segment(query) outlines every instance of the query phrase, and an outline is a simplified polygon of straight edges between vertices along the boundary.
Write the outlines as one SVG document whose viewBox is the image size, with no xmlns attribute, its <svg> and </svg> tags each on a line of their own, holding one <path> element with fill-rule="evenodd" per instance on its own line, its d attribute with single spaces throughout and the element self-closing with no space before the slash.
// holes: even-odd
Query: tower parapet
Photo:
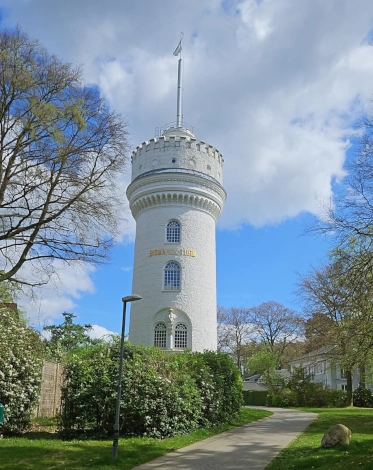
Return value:
<svg viewBox="0 0 373 470">
<path fill-rule="evenodd" d="M 144 142 L 135 149 L 132 154 L 132 181 L 144 173 L 155 170 L 166 169 L 181 169 L 194 170 L 212 177 L 222 185 L 222 169 L 224 161 L 223 156 L 216 148 L 202 140 L 198 140 L 194 137 L 183 135 L 176 129 L 171 133 L 167 132 L 158 138 L 154 138 Z"/>
</svg>

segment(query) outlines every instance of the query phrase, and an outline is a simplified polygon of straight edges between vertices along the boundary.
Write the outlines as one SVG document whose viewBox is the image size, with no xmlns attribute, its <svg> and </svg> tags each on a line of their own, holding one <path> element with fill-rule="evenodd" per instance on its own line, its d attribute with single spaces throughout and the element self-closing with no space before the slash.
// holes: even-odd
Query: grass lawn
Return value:
<svg viewBox="0 0 373 470">
<path fill-rule="evenodd" d="M 341 469 L 348 470 L 373 470 L 373 409 L 356 408 L 350 407 L 335 409 L 301 409 L 305 411 L 311 411 L 318 414 L 318 419 L 308 427 L 306 431 L 296 439 L 285 449 L 279 455 L 265 470 L 337 470 Z M 333 425 L 338 423 L 343 424 L 349 428 L 352 434 L 349 446 L 325 449 L 320 447 L 322 437 L 325 431 Z"/>
<path fill-rule="evenodd" d="M 12 437 L 0 439 L 0 469 L 11 470 L 29 470 L 52 469 L 77 470 L 91 468 L 102 470 L 117 468 L 127 470 L 174 450 L 215 435 L 219 433 L 271 415 L 272 413 L 262 410 L 242 408 L 239 419 L 221 426 L 210 429 L 201 429 L 189 435 L 160 440 L 145 438 L 131 438 L 119 440 L 118 459 L 114 464 L 112 460 L 112 440 L 83 440 L 63 441 L 55 434 L 46 430 L 46 425 L 38 430 L 27 433 L 21 437 Z"/>
</svg>

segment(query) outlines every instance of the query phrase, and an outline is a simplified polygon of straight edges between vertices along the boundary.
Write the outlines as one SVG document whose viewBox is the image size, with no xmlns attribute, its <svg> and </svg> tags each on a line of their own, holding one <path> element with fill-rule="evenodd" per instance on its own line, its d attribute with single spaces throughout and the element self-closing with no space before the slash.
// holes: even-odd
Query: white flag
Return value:
<svg viewBox="0 0 373 470">
<path fill-rule="evenodd" d="M 175 50 L 173 54 L 174 56 L 178 56 L 181 51 L 182 51 L 182 41 L 181 39 Z"/>
</svg>

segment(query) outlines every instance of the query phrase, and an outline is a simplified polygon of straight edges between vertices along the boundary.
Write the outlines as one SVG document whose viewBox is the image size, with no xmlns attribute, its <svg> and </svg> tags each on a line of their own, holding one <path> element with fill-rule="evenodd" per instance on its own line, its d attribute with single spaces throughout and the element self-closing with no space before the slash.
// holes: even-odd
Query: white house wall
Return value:
<svg viewBox="0 0 373 470">
<path fill-rule="evenodd" d="M 343 390 L 347 384 L 347 379 L 342 376 L 340 366 L 331 364 L 327 359 L 319 359 L 305 360 L 297 362 L 292 360 L 291 369 L 293 372 L 295 368 L 303 367 L 306 373 L 312 375 L 314 383 L 322 383 L 330 389 Z M 358 369 L 353 369 L 352 374 L 352 387 L 354 391 L 358 387 L 360 382 L 360 375 Z M 367 388 L 373 389 L 373 384 L 367 384 Z"/>
</svg>

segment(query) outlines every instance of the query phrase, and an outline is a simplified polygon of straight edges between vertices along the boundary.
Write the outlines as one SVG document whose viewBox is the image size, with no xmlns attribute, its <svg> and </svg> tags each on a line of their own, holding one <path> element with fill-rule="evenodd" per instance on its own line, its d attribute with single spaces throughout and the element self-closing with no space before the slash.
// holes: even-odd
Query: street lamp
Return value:
<svg viewBox="0 0 373 470">
<path fill-rule="evenodd" d="M 123 364 L 124 340 L 125 327 L 126 319 L 126 303 L 135 301 L 143 299 L 142 297 L 137 295 L 131 295 L 122 298 L 123 306 L 122 328 L 121 333 L 120 354 L 119 371 L 117 393 L 116 409 L 114 429 L 113 448 L 113 460 L 117 459 L 118 448 L 119 430 L 120 403 L 121 397 L 122 368 Z"/>
</svg>

